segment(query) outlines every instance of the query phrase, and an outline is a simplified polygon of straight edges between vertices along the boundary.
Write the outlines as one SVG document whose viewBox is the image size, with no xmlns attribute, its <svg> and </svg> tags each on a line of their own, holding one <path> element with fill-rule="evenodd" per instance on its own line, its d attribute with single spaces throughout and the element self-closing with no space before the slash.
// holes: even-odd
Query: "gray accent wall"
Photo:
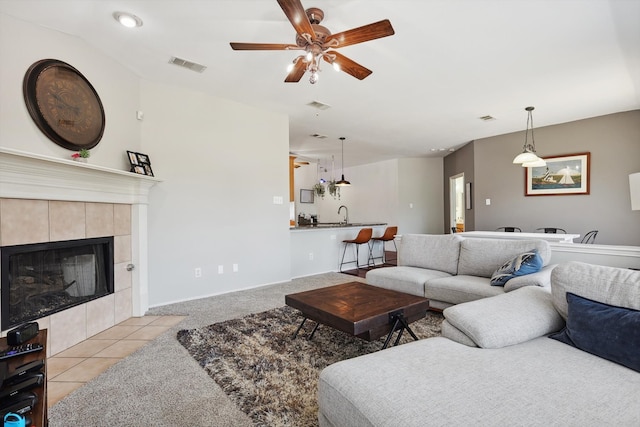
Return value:
<svg viewBox="0 0 640 427">
<path fill-rule="evenodd" d="M 525 172 L 521 166 L 512 164 L 513 157 L 521 151 L 524 140 L 524 131 L 476 140 L 445 158 L 445 187 L 449 186 L 447 177 L 464 170 L 466 179 L 473 181 L 474 210 L 467 212 L 467 230 L 492 230 L 501 226 L 519 226 L 525 231 L 532 231 L 540 227 L 560 227 L 571 233 L 583 234 L 594 229 L 600 230 L 595 243 L 615 245 L 640 245 L 640 211 L 631 211 L 628 175 L 640 171 L 640 109 L 535 129 L 535 141 L 538 154 L 543 157 L 586 152 L 591 152 L 590 195 L 550 196 L 525 196 L 524 184 Z M 445 188 L 445 211 L 448 212 L 447 192 Z M 492 204 L 486 205 L 485 200 L 490 199 Z M 473 229 L 470 221 L 472 217 L 474 222 Z"/>
</svg>

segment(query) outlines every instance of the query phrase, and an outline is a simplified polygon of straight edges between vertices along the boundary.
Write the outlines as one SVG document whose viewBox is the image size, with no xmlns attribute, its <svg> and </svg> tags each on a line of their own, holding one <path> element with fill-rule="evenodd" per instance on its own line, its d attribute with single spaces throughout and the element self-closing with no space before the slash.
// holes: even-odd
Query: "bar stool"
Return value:
<svg viewBox="0 0 640 427">
<path fill-rule="evenodd" d="M 373 241 L 371 245 L 372 253 L 375 248 L 375 242 L 382 242 L 382 255 L 379 257 L 371 256 L 375 266 L 375 259 L 381 259 L 384 265 L 386 263 L 385 250 L 385 242 L 392 241 L 394 245 L 396 253 L 396 263 L 397 261 L 397 247 L 394 239 L 397 234 L 398 227 L 396 226 L 386 227 L 384 234 L 379 237 L 372 237 L 371 241 Z"/>
<path fill-rule="evenodd" d="M 340 272 L 343 272 L 342 267 L 345 264 L 356 263 L 357 269 L 360 269 L 359 258 L 359 245 L 366 244 L 369 251 L 368 259 L 367 263 L 367 267 L 369 266 L 372 259 L 372 255 L 371 248 L 369 245 L 372 235 L 372 228 L 362 228 L 359 232 L 355 239 L 347 240 L 342 240 L 345 245 L 340 266 Z M 346 252 L 347 246 L 354 243 L 356 251 L 356 257 L 354 261 L 349 261 L 345 262 L 344 259 Z"/>
</svg>

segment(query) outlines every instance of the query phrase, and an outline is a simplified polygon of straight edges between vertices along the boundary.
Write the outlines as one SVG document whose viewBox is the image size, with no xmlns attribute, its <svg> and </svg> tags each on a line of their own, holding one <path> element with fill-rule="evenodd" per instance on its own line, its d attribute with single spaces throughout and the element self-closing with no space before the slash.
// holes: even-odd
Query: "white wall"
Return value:
<svg viewBox="0 0 640 427">
<path fill-rule="evenodd" d="M 399 175 L 398 190 L 398 221 L 400 234 L 416 233 L 441 234 L 444 222 L 443 213 L 443 187 L 443 158 L 408 158 L 398 160 L 398 171 Z"/>
<path fill-rule="evenodd" d="M 282 281 L 290 280 L 288 178 L 288 120 L 286 116 L 265 111 L 200 93 L 142 81 L 142 105 L 145 116 L 143 124 L 143 152 L 150 154 L 155 175 L 164 180 L 153 188 L 150 196 L 149 251 L 150 279 L 150 306 L 158 305 Z M 202 278 L 195 278 L 194 268 L 202 268 Z M 273 196 L 282 197 L 284 204 L 273 204 Z M 238 272 L 232 272 L 233 263 L 238 265 Z M 223 265 L 223 274 L 218 273 L 219 265 Z"/>
<path fill-rule="evenodd" d="M 331 222 L 342 221 L 344 217 L 344 210 L 338 215 L 338 208 L 342 205 L 349 207 L 349 221 L 353 223 L 368 222 L 382 222 L 399 227 L 399 233 L 424 233 L 441 234 L 443 225 L 443 158 L 402 158 L 344 169 L 345 177 L 352 185 L 348 187 L 341 187 L 340 199 L 335 199 L 326 192 L 324 199 L 316 198 L 314 204 L 302 204 L 298 202 L 300 188 L 311 189 L 317 177 L 315 164 L 295 169 L 295 192 L 297 213 L 317 214 L 320 222 Z"/>
<path fill-rule="evenodd" d="M 3 60 L 0 70 L 0 146 L 43 155 L 68 159 L 72 152 L 56 145 L 40 132 L 28 114 L 22 95 L 22 80 L 29 66 L 40 59 L 53 58 L 67 62 L 82 72 L 100 94 L 106 116 L 106 128 L 101 142 L 92 151 L 90 163 L 119 170 L 130 170 L 125 150 L 139 151 L 149 155 L 155 175 L 164 181 L 155 186 L 150 196 L 149 215 L 149 301 L 152 306 L 286 280 L 290 278 L 288 203 L 288 117 L 189 91 L 143 82 L 132 72 L 75 37 L 40 27 L 0 14 L 0 56 Z M 143 110 L 146 118 L 141 122 L 136 120 L 136 110 Z M 194 279 L 194 267 L 202 268 L 202 278 Z M 283 197 L 283 205 L 273 205 L 273 196 Z M 225 274 L 217 275 L 217 265 L 223 265 Z M 232 273 L 233 263 L 238 264 L 239 272 Z"/>
<path fill-rule="evenodd" d="M 0 146 L 39 154 L 68 159 L 73 152 L 57 145 L 46 137 L 37 127 L 27 111 L 22 92 L 22 82 L 27 69 L 36 61 L 49 58 L 62 60 L 77 68 L 92 84 L 100 96 L 106 114 L 106 125 L 102 140 L 91 152 L 91 163 L 116 169 L 129 170 L 129 163 L 126 156 L 126 149 L 137 151 L 140 147 L 140 124 L 136 119 L 135 113 L 139 106 L 139 80 L 136 75 L 111 59 L 96 51 L 81 40 L 63 33 L 43 28 L 0 14 L 0 55 L 2 62 L 0 69 Z"/>
</svg>

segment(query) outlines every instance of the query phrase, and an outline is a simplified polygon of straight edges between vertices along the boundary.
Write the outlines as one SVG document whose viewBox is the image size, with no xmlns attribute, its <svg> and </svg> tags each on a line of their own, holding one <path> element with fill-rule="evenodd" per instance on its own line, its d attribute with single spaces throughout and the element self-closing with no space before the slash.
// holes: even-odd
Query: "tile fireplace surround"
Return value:
<svg viewBox="0 0 640 427">
<path fill-rule="evenodd" d="M 147 205 L 149 189 L 160 180 L 152 177 L 4 148 L 0 148 L 0 246 L 4 246 L 108 236 L 114 236 L 114 293 L 37 320 L 41 329 L 48 329 L 48 355 L 56 354 L 131 317 L 144 315 L 148 307 L 147 258 Z M 126 269 L 129 263 L 135 267 L 131 272 Z"/>
</svg>

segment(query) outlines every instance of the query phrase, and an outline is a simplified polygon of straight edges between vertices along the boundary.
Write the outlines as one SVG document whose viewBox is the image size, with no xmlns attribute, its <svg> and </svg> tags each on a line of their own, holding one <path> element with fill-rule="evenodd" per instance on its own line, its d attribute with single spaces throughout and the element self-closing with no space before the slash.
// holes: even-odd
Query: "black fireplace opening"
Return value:
<svg viewBox="0 0 640 427">
<path fill-rule="evenodd" d="M 114 274 L 113 237 L 103 237 L 86 239 L 0 247 L 1 325 L 2 331 L 24 323 L 35 320 L 113 293 L 114 289 Z"/>
</svg>

